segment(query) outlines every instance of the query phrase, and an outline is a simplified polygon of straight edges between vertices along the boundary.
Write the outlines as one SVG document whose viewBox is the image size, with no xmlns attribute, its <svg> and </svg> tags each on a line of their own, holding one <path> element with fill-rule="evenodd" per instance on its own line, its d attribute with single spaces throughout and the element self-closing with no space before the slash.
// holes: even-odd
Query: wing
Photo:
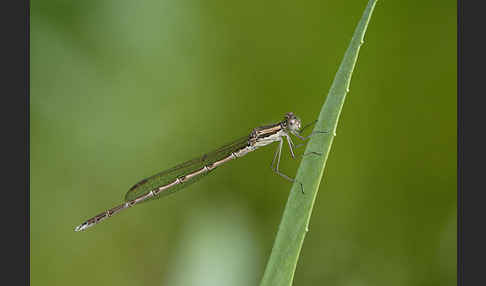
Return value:
<svg viewBox="0 0 486 286">
<path fill-rule="evenodd" d="M 205 154 L 201 156 L 185 162 L 166 170 L 142 180 L 131 187 L 125 195 L 125 201 L 130 201 L 157 188 L 168 184 L 180 177 L 189 174 L 226 157 L 230 155 L 231 153 L 244 147 L 248 144 L 248 136 L 245 136 L 221 147 L 214 151 Z M 155 199 L 175 192 L 195 182 L 210 172 L 205 173 L 190 179 L 169 189 L 162 192 L 157 196 L 151 199 Z"/>
</svg>

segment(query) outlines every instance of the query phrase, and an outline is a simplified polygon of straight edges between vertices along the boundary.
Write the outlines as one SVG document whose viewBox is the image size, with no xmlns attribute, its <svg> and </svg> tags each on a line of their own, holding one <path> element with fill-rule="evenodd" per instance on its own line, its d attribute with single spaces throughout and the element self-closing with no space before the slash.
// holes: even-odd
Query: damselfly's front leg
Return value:
<svg viewBox="0 0 486 286">
<path fill-rule="evenodd" d="M 330 133 L 327 131 L 314 131 L 309 135 L 305 137 L 298 135 L 300 134 L 295 134 L 298 138 L 304 141 L 316 134 L 323 134 Z M 297 144 L 299 145 L 294 145 L 292 141 L 288 138 L 289 143 L 289 147 L 291 143 L 294 148 L 297 148 L 305 144 L 306 143 Z M 298 156 L 303 156 L 311 154 L 318 155 L 322 155 L 322 153 L 316 152 L 309 152 Z M 292 151 L 292 155 L 295 159 L 294 153 Z M 307 126 L 309 126 L 308 124 Z"/>
<path fill-rule="evenodd" d="M 303 127 L 299 133 L 300 134 L 294 134 L 295 136 L 303 141 L 305 141 L 311 137 L 312 136 L 318 134 L 327 134 L 330 132 L 328 131 L 312 131 L 310 135 L 306 136 L 305 137 L 300 135 L 305 128 L 317 122 L 317 120 Z M 293 147 L 297 148 L 301 146 L 305 145 L 305 143 L 302 143 L 295 146 Z"/>
<path fill-rule="evenodd" d="M 316 123 L 318 120 L 316 120 L 307 124 L 303 127 L 300 129 L 299 133 L 301 133 L 307 128 Z"/>
<path fill-rule="evenodd" d="M 322 153 L 316 152 L 307 152 L 309 153 L 305 153 L 298 156 L 300 157 L 301 156 L 305 156 L 311 154 L 318 155 L 318 156 L 322 155 Z M 302 143 L 297 145 L 294 147 L 297 148 L 305 144 L 306 143 Z M 316 131 L 316 133 L 329 133 L 327 132 L 322 132 Z M 304 140 L 313 135 L 312 133 L 311 135 L 310 135 L 303 139 Z M 298 136 L 297 134 L 296 136 Z"/>
<path fill-rule="evenodd" d="M 312 136 L 316 134 L 325 134 L 330 132 L 328 131 L 312 131 L 310 135 L 306 136 L 305 137 L 300 135 L 304 130 L 317 122 L 317 120 L 314 121 L 308 124 L 301 128 L 298 134 L 293 134 L 297 137 L 303 141 L 307 140 L 308 139 Z M 293 147 L 297 148 L 305 144 L 306 143 L 302 143 L 295 146 Z"/>
<path fill-rule="evenodd" d="M 310 135 L 306 136 L 305 137 L 298 134 L 295 134 L 295 136 L 304 141 L 308 139 L 312 136 L 316 134 L 326 134 L 330 132 L 328 131 L 313 131 Z M 298 145 L 297 146 L 297 147 L 303 145 L 303 143 Z"/>
</svg>

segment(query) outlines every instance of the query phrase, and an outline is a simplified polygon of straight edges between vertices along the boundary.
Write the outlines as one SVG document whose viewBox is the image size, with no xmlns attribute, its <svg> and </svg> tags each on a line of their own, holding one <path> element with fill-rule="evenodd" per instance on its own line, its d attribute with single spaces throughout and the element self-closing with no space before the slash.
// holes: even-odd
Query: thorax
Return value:
<svg viewBox="0 0 486 286">
<path fill-rule="evenodd" d="M 280 123 L 277 124 L 259 127 L 254 129 L 251 134 L 249 142 L 251 147 L 256 148 L 262 147 L 277 141 L 280 141 L 283 136 L 287 136 L 286 131 L 282 127 Z"/>
</svg>

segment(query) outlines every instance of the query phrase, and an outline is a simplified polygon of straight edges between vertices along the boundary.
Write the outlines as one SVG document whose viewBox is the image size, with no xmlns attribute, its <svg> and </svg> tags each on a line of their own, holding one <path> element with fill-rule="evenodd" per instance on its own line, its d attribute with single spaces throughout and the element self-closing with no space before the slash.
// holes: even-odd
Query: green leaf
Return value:
<svg viewBox="0 0 486 286">
<path fill-rule="evenodd" d="M 326 131 L 330 133 L 316 133 L 310 139 L 296 175 L 296 180 L 291 189 L 270 257 L 261 282 L 261 286 L 274 286 L 291 285 L 298 259 L 308 227 L 312 210 L 324 169 L 335 134 L 339 118 L 349 86 L 352 73 L 356 63 L 360 47 L 363 42 L 365 32 L 377 0 L 369 0 L 362 17 L 355 30 L 354 34 L 338 70 L 315 126 L 314 131 Z M 321 153 L 322 155 L 311 154 L 311 152 Z M 301 186 L 305 192 L 301 193 Z"/>
</svg>

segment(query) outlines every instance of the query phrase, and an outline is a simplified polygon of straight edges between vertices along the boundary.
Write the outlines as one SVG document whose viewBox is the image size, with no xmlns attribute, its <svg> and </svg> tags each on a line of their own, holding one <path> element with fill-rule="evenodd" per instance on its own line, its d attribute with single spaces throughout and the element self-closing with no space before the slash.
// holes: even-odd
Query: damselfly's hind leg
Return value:
<svg viewBox="0 0 486 286">
<path fill-rule="evenodd" d="M 274 167 L 273 167 L 275 163 L 277 157 L 279 153 L 281 148 L 280 147 L 277 147 L 277 148 L 274 155 L 272 162 L 270 167 L 271 167 L 272 170 L 274 170 Z M 281 145 L 281 142 L 279 142 L 279 146 Z"/>
<path fill-rule="evenodd" d="M 274 172 L 280 176 L 291 182 L 292 182 L 296 181 L 296 180 L 286 175 L 279 171 L 279 166 L 283 144 L 283 139 L 279 140 L 279 145 L 274 156 L 271 167 Z M 295 158 L 291 145 L 292 145 L 291 141 L 288 141 L 292 156 Z M 297 181 L 300 184 L 301 188 L 303 194 L 304 192 L 303 187 L 302 183 L 301 183 Z M 276 165 L 275 166 L 275 161 L 277 157 Z"/>
<path fill-rule="evenodd" d="M 283 140 L 280 140 L 279 143 L 278 147 L 274 156 L 274 159 L 271 166 L 272 170 L 284 178 L 292 182 L 295 180 L 284 174 L 279 171 L 279 167 L 281 155 L 282 148 L 283 144 Z M 275 159 L 277 159 L 276 163 L 275 160 Z"/>
</svg>

